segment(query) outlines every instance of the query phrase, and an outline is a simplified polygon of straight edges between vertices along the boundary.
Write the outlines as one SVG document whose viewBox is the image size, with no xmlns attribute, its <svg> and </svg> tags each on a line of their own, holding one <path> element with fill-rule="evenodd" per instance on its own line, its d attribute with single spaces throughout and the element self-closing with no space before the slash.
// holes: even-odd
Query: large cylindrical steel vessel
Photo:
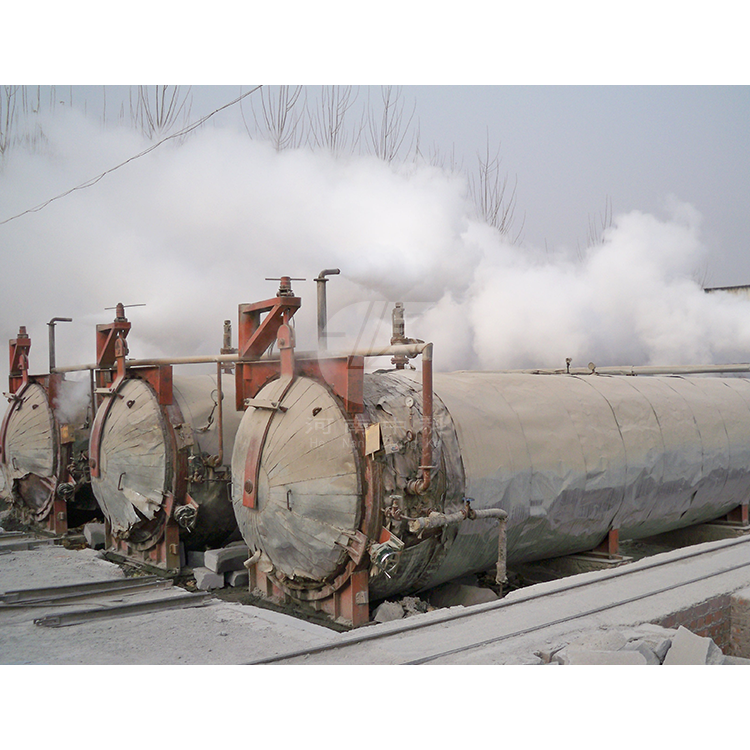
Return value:
<svg viewBox="0 0 750 750">
<path fill-rule="evenodd" d="M 639 538 L 718 518 L 750 498 L 750 382 L 742 378 L 583 376 L 462 372 L 434 375 L 434 416 L 431 481 L 426 493 L 410 494 L 422 460 L 422 386 L 408 371 L 364 375 L 364 413 L 352 420 L 331 390 L 322 382 L 299 376 L 291 386 L 279 379 L 260 390 L 258 402 L 276 403 L 276 411 L 249 407 L 240 423 L 232 461 L 234 506 L 241 532 L 251 550 L 260 552 L 260 564 L 284 591 L 308 601 L 342 583 L 365 547 L 371 559 L 369 586 L 371 599 L 423 590 L 462 575 L 492 568 L 498 557 L 497 519 L 486 518 L 411 533 L 409 521 L 434 513 L 453 514 L 469 499 L 473 510 L 501 509 L 507 512 L 507 560 L 510 565 L 594 549 L 615 528 L 621 539 Z M 242 503 L 246 467 L 260 450 L 256 507 Z M 396 555 L 382 555 L 384 541 Z"/>
<path fill-rule="evenodd" d="M 45 376 L 38 380 L 30 379 L 14 394 L 9 397 L 11 401 L 0 429 L 0 466 L 4 475 L 6 493 L 24 518 L 38 523 L 45 522 L 53 511 L 54 502 L 61 503 L 72 526 L 90 519 L 97 508 L 91 489 L 88 475 L 87 456 L 91 411 L 90 387 L 86 381 L 67 381 L 60 376 Z"/>
<path fill-rule="evenodd" d="M 230 499 L 228 463 L 239 418 L 236 410 L 225 406 L 234 403 L 234 378 L 230 375 L 221 376 L 222 420 L 219 419 L 219 391 L 216 375 L 173 377 L 171 403 L 163 404 L 151 383 L 138 377 L 129 377 L 116 386 L 112 403 L 104 407 L 96 431 L 97 446 L 90 451 L 99 469 L 92 472 L 92 488 L 113 536 L 135 550 L 148 550 L 162 539 L 166 523 L 172 518 L 179 524 L 181 540 L 187 549 L 218 547 L 239 536 Z M 218 427 L 221 421 L 223 426 L 221 443 Z"/>
</svg>

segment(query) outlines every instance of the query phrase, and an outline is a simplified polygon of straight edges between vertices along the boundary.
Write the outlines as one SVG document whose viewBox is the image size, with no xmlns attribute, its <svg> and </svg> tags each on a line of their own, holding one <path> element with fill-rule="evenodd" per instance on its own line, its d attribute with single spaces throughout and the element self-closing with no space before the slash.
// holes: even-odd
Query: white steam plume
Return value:
<svg viewBox="0 0 750 750">
<path fill-rule="evenodd" d="M 750 303 L 727 295 L 706 295 L 691 276 L 708 254 L 700 239 L 700 220 L 694 209 L 673 202 L 663 219 L 635 212 L 617 218 L 601 243 L 579 258 L 507 244 L 495 230 L 475 220 L 463 179 L 424 164 L 395 167 L 373 157 L 335 158 L 322 152 L 291 150 L 279 152 L 241 132 L 215 127 L 195 132 L 184 144 L 171 143 L 44 209 L 0 226 L 3 265 L 0 292 L 0 346 L 26 325 L 32 338 L 32 372 L 47 370 L 47 322 L 56 315 L 75 319 L 56 328 L 58 365 L 93 362 L 96 324 L 112 321 L 115 303 L 148 305 L 125 311 L 133 326 L 129 341 L 131 358 L 218 353 L 225 318 L 236 324 L 238 304 L 275 296 L 277 284 L 263 279 L 284 274 L 307 279 L 292 286 L 305 300 L 296 324 L 299 348 L 315 347 L 315 277 L 323 268 L 340 267 L 342 273 L 327 283 L 332 332 L 345 334 L 329 341 L 329 350 L 389 341 L 392 302 L 406 302 L 407 336 L 435 341 L 437 366 L 443 369 L 563 366 L 567 356 L 577 364 L 699 363 L 750 360 Z M 74 111 L 44 124 L 47 143 L 43 153 L 11 152 L 0 172 L 0 221 L 104 171 L 148 145 L 132 129 L 106 130 Z M 7 365 L 0 376 L 7 383 Z"/>
</svg>

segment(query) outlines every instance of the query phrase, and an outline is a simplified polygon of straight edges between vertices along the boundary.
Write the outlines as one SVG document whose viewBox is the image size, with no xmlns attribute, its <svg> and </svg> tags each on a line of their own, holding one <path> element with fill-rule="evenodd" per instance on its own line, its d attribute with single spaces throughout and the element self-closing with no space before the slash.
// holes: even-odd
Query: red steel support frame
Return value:
<svg viewBox="0 0 750 750">
<path fill-rule="evenodd" d="M 295 359 L 293 332 L 288 322 L 301 305 L 300 299 L 292 296 L 288 277 L 283 277 L 279 297 L 251 305 L 239 305 L 239 360 L 236 366 L 236 406 L 239 411 L 246 409 L 245 399 L 253 399 L 267 382 L 285 377 L 289 380 L 278 399 L 279 405 L 296 377 L 303 376 L 327 383 L 335 395 L 341 399 L 361 455 L 365 504 L 363 521 L 347 547 L 350 558 L 343 571 L 336 579 L 319 589 L 295 589 L 259 569 L 257 562 L 249 567 L 251 589 L 260 589 L 264 596 L 283 602 L 292 599 L 304 602 L 336 619 L 343 618 L 357 627 L 369 623 L 369 559 L 367 553 L 367 540 L 378 537 L 380 529 L 379 515 L 380 477 L 373 462 L 364 457 L 365 423 L 361 416 L 364 410 L 364 359 L 363 355 Z M 422 494 L 429 488 L 431 475 L 433 415 L 432 368 L 432 344 L 423 346 L 423 449 L 420 476 L 411 483 L 414 492 Z M 243 490 L 243 506 L 256 509 L 258 478 L 265 436 L 277 411 L 269 410 L 266 430 L 249 449 L 245 467 Z M 275 340 L 281 353 L 278 360 L 259 359 Z M 261 322 L 261 314 L 267 314 Z"/>
<path fill-rule="evenodd" d="M 126 339 L 132 324 L 124 317 L 124 307 L 118 304 L 115 320 L 111 324 L 97 325 L 97 366 L 95 376 L 98 387 L 97 394 L 99 405 L 92 427 L 89 446 L 89 464 L 92 477 L 99 477 L 102 432 L 118 390 L 127 378 L 137 378 L 146 381 L 154 390 L 159 406 L 163 408 L 166 423 L 173 445 L 177 444 L 173 428 L 184 421 L 179 409 L 174 402 L 173 385 L 173 367 L 168 364 L 150 365 L 128 368 L 125 363 L 128 350 Z M 164 570 L 180 570 L 179 545 L 179 528 L 173 517 L 173 509 L 177 505 L 190 502 L 187 495 L 186 474 L 186 459 L 178 451 L 173 471 L 172 491 L 168 493 L 163 508 L 165 518 L 162 531 L 152 544 L 135 546 L 112 535 L 109 523 L 105 523 L 107 549 L 122 556 Z"/>
<path fill-rule="evenodd" d="M 44 388 L 50 408 L 54 402 L 60 387 L 62 376 L 53 374 L 36 376 L 30 376 L 28 371 L 31 340 L 27 333 L 25 326 L 21 326 L 17 338 L 9 340 L 9 389 L 11 396 L 12 405 L 7 411 L 0 427 L 0 461 L 5 461 L 6 438 L 10 420 L 16 406 L 22 402 L 24 392 L 30 383 L 37 383 Z M 48 511 L 35 520 L 56 535 L 62 535 L 68 532 L 67 502 L 59 496 L 57 490 L 60 484 L 71 479 L 65 472 L 68 464 L 70 441 L 56 420 L 54 420 L 55 431 L 53 438 L 56 472 L 65 474 L 61 476 L 53 475 L 51 483 L 45 482 L 49 486 L 51 497 Z"/>
</svg>

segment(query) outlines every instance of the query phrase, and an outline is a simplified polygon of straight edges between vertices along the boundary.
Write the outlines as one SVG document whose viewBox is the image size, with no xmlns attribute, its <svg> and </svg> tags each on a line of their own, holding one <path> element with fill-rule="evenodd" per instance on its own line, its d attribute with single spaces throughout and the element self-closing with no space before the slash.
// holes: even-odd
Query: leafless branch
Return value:
<svg viewBox="0 0 750 750">
<path fill-rule="evenodd" d="M 578 249 L 578 257 L 581 261 L 585 256 L 588 250 L 602 244 L 605 231 L 613 226 L 613 221 L 612 202 L 610 196 L 606 196 L 604 210 L 600 213 L 598 225 L 594 218 L 589 214 L 588 221 L 587 245 L 582 249 L 579 242 Z"/>
<path fill-rule="evenodd" d="M 491 155 L 488 134 L 485 155 L 477 154 L 478 164 L 477 174 L 469 176 L 469 191 L 480 217 L 488 224 L 497 229 L 505 236 L 510 235 L 514 219 L 516 204 L 517 177 L 509 191 L 509 179 L 507 175 L 502 175 L 500 170 L 501 160 L 499 153 L 499 145 L 495 154 Z M 513 243 L 519 241 L 521 229 L 512 239 Z"/>
<path fill-rule="evenodd" d="M 416 109 L 416 102 L 408 119 L 404 119 L 404 106 L 401 100 L 401 87 L 381 86 L 382 111 L 379 118 L 374 114 L 368 100 L 366 119 L 370 145 L 374 154 L 385 161 L 390 163 L 397 157 L 403 146 L 409 133 Z M 414 137 L 409 145 L 410 149 Z"/>
<path fill-rule="evenodd" d="M 19 87 L 7 85 L 0 87 L 0 157 L 4 157 L 11 144 L 17 117 L 17 98 Z"/>
<path fill-rule="evenodd" d="M 345 130 L 345 120 L 347 113 L 355 103 L 358 96 L 358 89 L 354 91 L 351 86 L 322 86 L 319 105 L 309 114 L 310 138 L 310 144 L 317 148 L 323 148 L 336 155 L 345 151 L 350 153 L 355 149 L 361 135 L 361 128 L 352 134 Z"/>
<path fill-rule="evenodd" d="M 289 148 L 295 148 L 301 145 L 303 141 L 299 125 L 304 121 L 306 96 L 300 101 L 303 91 L 303 86 L 279 86 L 275 93 L 271 87 L 261 89 L 260 96 L 261 121 L 259 122 L 254 103 L 251 103 L 256 126 L 263 136 L 270 140 L 277 152 Z"/>
<path fill-rule="evenodd" d="M 157 138 L 169 133 L 180 122 L 185 122 L 189 119 L 192 102 L 191 86 L 185 90 L 180 86 L 155 86 L 151 92 L 149 86 L 138 86 L 134 103 L 131 93 L 131 117 L 138 128 L 150 139 Z"/>
</svg>

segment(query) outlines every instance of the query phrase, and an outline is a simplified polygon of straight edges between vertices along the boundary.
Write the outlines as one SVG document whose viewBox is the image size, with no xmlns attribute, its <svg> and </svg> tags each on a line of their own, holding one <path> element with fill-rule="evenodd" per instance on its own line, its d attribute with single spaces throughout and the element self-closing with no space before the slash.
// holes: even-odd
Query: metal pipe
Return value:
<svg viewBox="0 0 750 750">
<path fill-rule="evenodd" d="M 418 495 L 425 494 L 429 488 L 431 483 L 432 455 L 433 409 L 433 374 L 432 365 L 433 345 L 429 343 L 424 345 L 422 352 L 422 378 L 423 400 L 422 415 L 423 419 L 422 436 L 422 455 L 419 478 L 408 482 L 406 488 L 407 492 Z"/>
<path fill-rule="evenodd" d="M 327 349 L 327 308 L 326 285 L 328 280 L 326 276 L 340 274 L 340 269 L 326 269 L 320 272 L 319 276 L 315 279 L 317 286 L 317 325 L 318 345 L 319 349 L 323 351 Z"/>
<path fill-rule="evenodd" d="M 219 361 L 217 364 L 217 420 L 218 442 L 218 454 L 216 458 L 216 466 L 221 466 L 223 463 L 223 408 L 222 403 L 223 399 L 222 376 L 222 366 Z"/>
<path fill-rule="evenodd" d="M 450 514 L 446 514 L 434 513 L 428 516 L 420 517 L 409 521 L 409 531 L 413 533 L 418 533 L 426 529 L 438 528 L 463 522 L 465 520 L 474 520 L 484 518 L 497 518 L 503 521 L 507 520 L 508 515 L 506 511 L 496 508 L 477 510 L 470 509 L 469 501 L 465 501 L 465 506 L 463 510 Z"/>
<path fill-rule="evenodd" d="M 411 520 L 408 525 L 410 533 L 418 533 L 426 529 L 438 528 L 460 523 L 466 520 L 474 520 L 484 518 L 497 518 L 499 522 L 498 527 L 498 552 L 495 582 L 501 586 L 507 579 L 507 546 L 506 531 L 508 515 L 506 511 L 496 508 L 473 510 L 470 506 L 471 501 L 466 499 L 462 510 L 451 514 L 444 514 L 434 513 L 428 516 Z"/>
<path fill-rule="evenodd" d="M 739 373 L 750 373 L 750 364 L 738 363 L 740 364 L 708 365 L 665 366 L 610 366 L 600 367 L 593 365 L 587 368 L 549 369 L 527 369 L 499 371 L 505 373 L 518 374 L 560 375 L 564 374 L 577 375 L 621 375 L 626 376 L 649 375 L 679 375 L 702 374 Z"/>
<path fill-rule="evenodd" d="M 125 368 L 144 366 L 194 364 L 212 364 L 218 362 L 239 362 L 244 361 L 236 354 L 228 354 L 224 355 L 214 355 L 183 357 L 171 357 L 125 360 Z M 421 344 L 399 345 L 335 353 L 326 356 L 335 357 L 360 356 L 365 357 L 394 356 L 402 354 L 410 357 L 415 357 L 423 353 L 430 344 L 420 343 Z M 99 369 L 96 363 L 62 367 L 55 370 L 59 373 Z M 320 356 L 318 351 L 310 352 L 296 351 L 296 357 L 302 359 L 314 359 Z M 277 357 L 266 361 L 278 361 Z"/>
<path fill-rule="evenodd" d="M 55 372 L 56 353 L 55 346 L 55 326 L 57 322 L 72 322 L 72 318 L 54 317 L 48 322 L 49 332 L 49 373 Z"/>
</svg>

